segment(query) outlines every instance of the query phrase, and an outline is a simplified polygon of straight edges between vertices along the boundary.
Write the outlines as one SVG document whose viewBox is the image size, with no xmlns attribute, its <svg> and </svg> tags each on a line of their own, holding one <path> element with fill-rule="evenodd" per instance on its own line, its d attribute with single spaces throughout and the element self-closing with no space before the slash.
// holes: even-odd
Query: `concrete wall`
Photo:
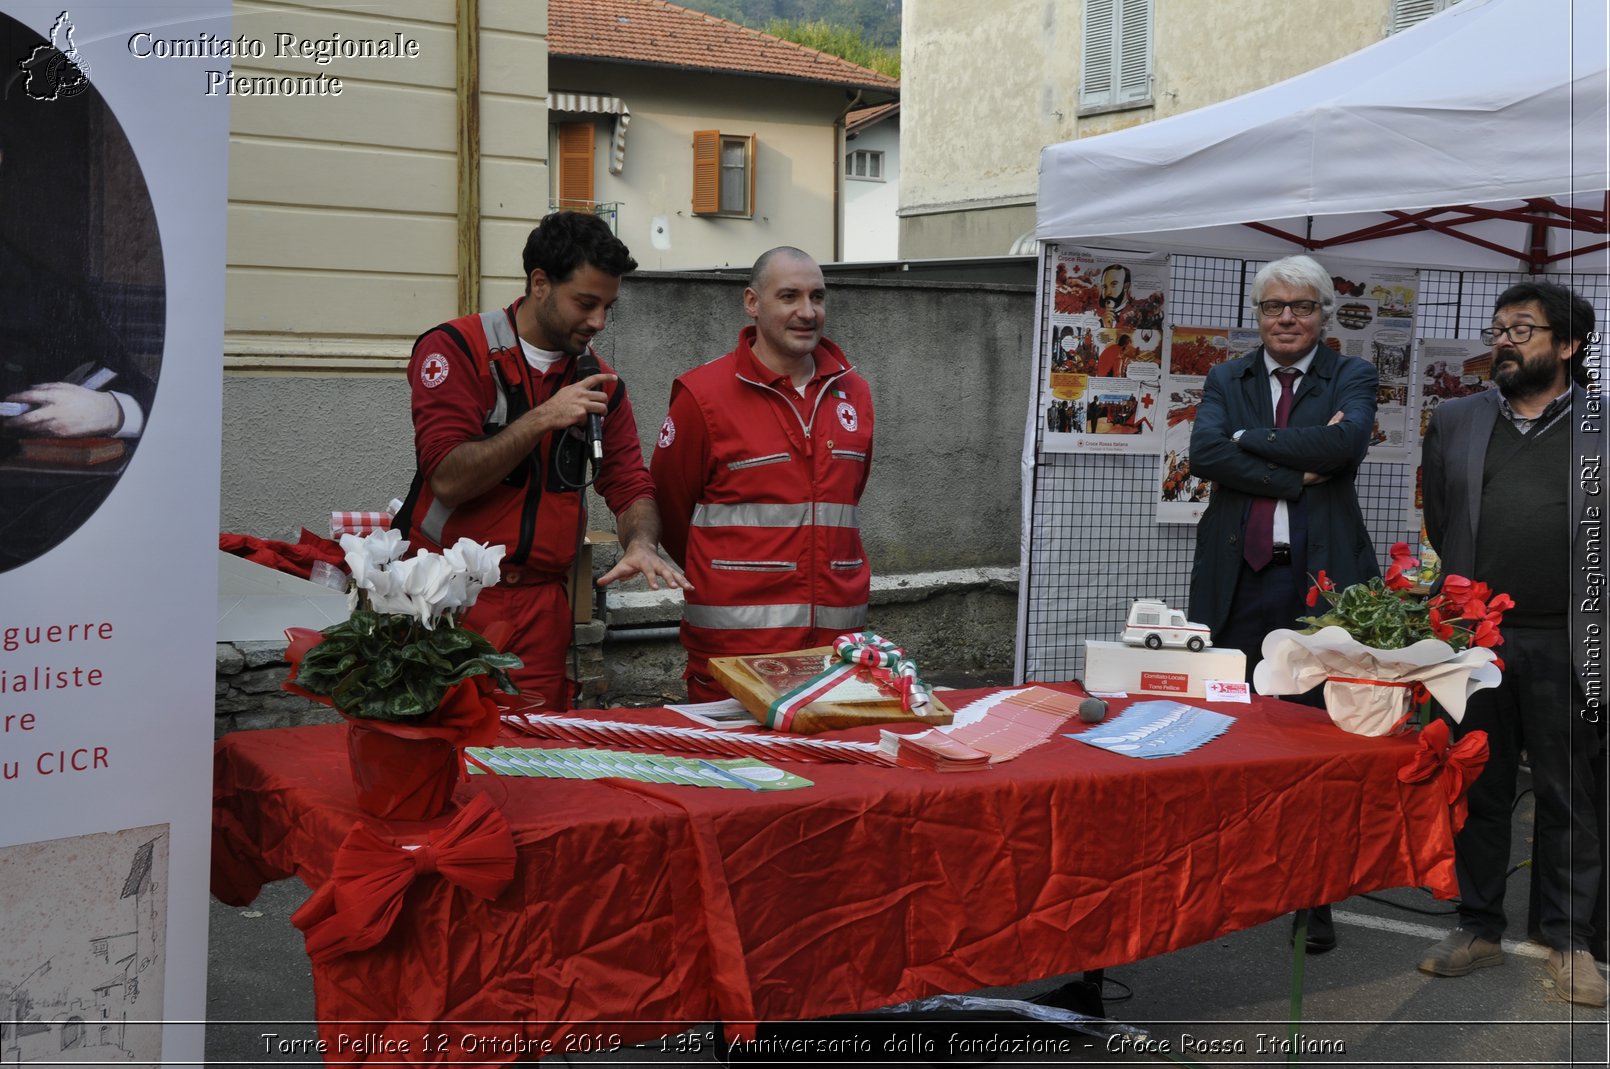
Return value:
<svg viewBox="0 0 1610 1069">
<path fill-rule="evenodd" d="M 899 245 L 901 256 L 921 259 L 950 257 L 957 248 L 980 250 L 979 255 L 1006 255 L 1014 252 L 1019 240 L 1032 233 L 1035 223 L 1035 205 L 1031 199 L 1028 203 L 904 215 L 899 220 Z"/>
<path fill-rule="evenodd" d="M 835 280 L 829 283 L 827 334 L 842 346 L 873 385 L 878 422 L 874 462 L 863 510 L 865 542 L 876 574 L 1018 563 L 1019 457 L 1033 357 L 1033 291 L 1027 287 Z M 221 530 L 289 540 L 300 526 L 326 533 L 331 510 L 377 508 L 405 492 L 414 469 L 407 387 L 400 373 L 383 377 L 229 376 L 225 379 Z M 707 276 L 641 273 L 627 278 L 612 322 L 598 340 L 599 350 L 627 379 L 646 452 L 653 445 L 676 374 L 730 350 L 742 325 L 741 281 Z M 422 315 L 398 325 L 411 336 L 433 324 Z M 592 526 L 603 526 L 606 511 L 595 500 Z"/>
<path fill-rule="evenodd" d="M 549 62 L 549 81 L 555 90 L 617 95 L 631 111 L 623 172 L 617 176 L 607 171 L 613 117 L 597 117 L 594 180 L 596 202 L 620 202 L 617 231 L 644 269 L 679 270 L 752 263 L 759 254 L 777 245 L 795 245 L 825 262 L 834 258 L 835 121 L 849 104 L 843 88 L 784 80 L 661 69 L 554 57 Z M 752 219 L 692 215 L 692 132 L 711 128 L 728 135 L 755 136 L 755 209 Z M 651 240 L 656 229 L 667 248 L 657 248 Z"/>
<path fill-rule="evenodd" d="M 1385 37 L 1392 0 L 1338 4 L 1316 0 L 1240 0 L 1233 9 L 1200 0 L 1154 0 L 1152 101 L 1147 105 L 1080 117 L 1078 103 L 1083 4 L 1072 0 L 923 0 L 903 7 L 900 213 L 902 257 L 1002 255 L 1022 229 L 1008 232 L 1017 217 L 1032 222 L 1040 149 L 1046 145 L 1103 133 L 1181 113 L 1276 83 L 1349 54 Z M 981 224 L 968 216 L 993 215 Z"/>
</svg>

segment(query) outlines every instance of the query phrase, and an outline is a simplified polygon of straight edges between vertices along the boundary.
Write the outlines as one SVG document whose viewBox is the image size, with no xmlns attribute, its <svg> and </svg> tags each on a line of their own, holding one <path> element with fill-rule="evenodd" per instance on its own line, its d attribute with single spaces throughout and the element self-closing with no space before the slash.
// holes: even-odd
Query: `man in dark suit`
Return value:
<svg viewBox="0 0 1610 1069">
<path fill-rule="evenodd" d="M 1319 342 L 1336 303 L 1330 273 L 1308 256 L 1293 256 L 1268 263 L 1254 278 L 1250 295 L 1262 345 L 1213 369 L 1208 375 L 1190 439 L 1190 474 L 1213 483 L 1209 504 L 1198 525 L 1190 598 L 1190 617 L 1209 625 L 1216 645 L 1244 652 L 1249 681 L 1265 636 L 1275 629 L 1296 627 L 1312 575 L 1324 570 L 1340 589 L 1380 574 L 1356 495 L 1354 478 L 1370 442 L 1377 401 L 1378 372 L 1367 361 L 1344 357 Z M 1336 946 L 1328 905 L 1313 910 L 1306 944 L 1311 952 L 1324 952 Z"/>
<path fill-rule="evenodd" d="M 1604 862 L 1594 799 L 1604 790 L 1603 648 L 1605 623 L 1602 554 L 1605 427 L 1603 400 L 1586 368 L 1596 318 L 1591 305 L 1561 285 L 1525 281 L 1501 293 L 1483 340 L 1493 346 L 1492 373 L 1497 389 L 1445 402 L 1433 414 L 1423 448 L 1424 513 L 1428 538 L 1441 557 L 1444 573 L 1478 580 L 1515 600 L 1501 625 L 1504 672 L 1500 686 L 1473 694 L 1453 735 L 1487 731 L 1489 762 L 1469 791 L 1469 816 L 1454 845 L 1461 896 L 1458 928 L 1426 953 L 1418 968 L 1435 976 L 1458 976 L 1503 962 L 1504 896 L 1509 867 L 1511 819 L 1520 751 L 1528 753 L 1536 804 L 1534 850 L 1537 934 L 1551 949 L 1547 968 L 1559 996 L 1581 1005 L 1604 1006 L 1607 990 L 1589 949 Z"/>
</svg>

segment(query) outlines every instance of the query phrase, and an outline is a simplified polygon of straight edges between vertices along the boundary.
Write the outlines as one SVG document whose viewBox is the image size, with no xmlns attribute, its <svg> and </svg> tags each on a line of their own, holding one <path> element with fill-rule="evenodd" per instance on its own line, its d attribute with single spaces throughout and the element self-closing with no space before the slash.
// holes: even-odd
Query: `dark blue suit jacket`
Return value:
<svg viewBox="0 0 1610 1069">
<path fill-rule="evenodd" d="M 1297 388 L 1287 426 L 1277 430 L 1262 347 L 1215 367 L 1207 377 L 1189 445 L 1191 473 L 1214 482 L 1208 508 L 1199 521 L 1191 585 L 1190 616 L 1217 631 L 1228 617 L 1242 558 L 1245 517 L 1254 496 L 1282 498 L 1292 505 L 1293 523 L 1306 529 L 1306 560 L 1293 562 L 1311 574 L 1323 569 L 1339 588 L 1379 575 L 1379 569 L 1357 499 L 1353 478 L 1368 449 L 1376 412 L 1378 375 L 1374 366 L 1321 345 Z M 1327 476 L 1324 482 L 1304 487 L 1305 471 Z M 1342 423 L 1326 425 L 1338 410 L 1346 415 Z"/>
</svg>

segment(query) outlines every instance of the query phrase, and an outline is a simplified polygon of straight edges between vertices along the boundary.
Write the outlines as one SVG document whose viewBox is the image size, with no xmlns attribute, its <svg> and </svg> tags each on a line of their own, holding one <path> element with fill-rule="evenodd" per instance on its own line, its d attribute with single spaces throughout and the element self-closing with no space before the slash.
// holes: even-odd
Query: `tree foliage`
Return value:
<svg viewBox="0 0 1610 1069">
<path fill-rule="evenodd" d="M 781 36 L 768 27 L 775 23 L 823 23 L 852 30 L 861 41 L 874 48 L 889 50 L 898 55 L 900 36 L 901 0 L 677 0 L 682 6 Z M 860 63 L 864 62 L 837 51 L 792 37 L 787 38 Z"/>
<path fill-rule="evenodd" d="M 898 48 L 882 48 L 872 44 L 857 30 L 851 27 L 833 24 L 823 20 L 796 21 L 777 19 L 762 27 L 767 34 L 843 58 L 851 62 L 897 79 L 900 74 L 900 56 Z"/>
</svg>

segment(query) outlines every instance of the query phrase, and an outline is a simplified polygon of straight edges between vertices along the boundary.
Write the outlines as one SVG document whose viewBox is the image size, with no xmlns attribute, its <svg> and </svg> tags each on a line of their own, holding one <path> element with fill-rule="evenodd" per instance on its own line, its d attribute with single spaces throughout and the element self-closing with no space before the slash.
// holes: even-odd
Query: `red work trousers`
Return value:
<svg viewBox="0 0 1610 1069">
<path fill-rule="evenodd" d="M 572 637 L 572 614 L 563 579 L 556 578 L 549 582 L 494 586 L 482 590 L 474 606 L 464 615 L 464 625 L 479 632 L 495 620 L 507 620 L 514 630 L 505 650 L 521 657 L 524 666 L 510 673 L 526 701 L 541 703 L 532 711 L 559 712 L 571 709 L 574 686 L 567 678 L 565 661 Z"/>
</svg>

